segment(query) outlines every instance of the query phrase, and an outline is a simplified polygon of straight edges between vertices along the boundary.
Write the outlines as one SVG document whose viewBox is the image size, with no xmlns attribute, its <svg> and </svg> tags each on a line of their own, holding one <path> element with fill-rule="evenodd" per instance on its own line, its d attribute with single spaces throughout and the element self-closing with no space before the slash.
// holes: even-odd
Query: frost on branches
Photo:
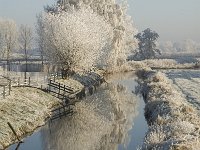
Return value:
<svg viewBox="0 0 200 150">
<path fill-rule="evenodd" d="M 131 18 L 126 15 L 126 11 L 125 4 L 121 5 L 116 4 L 114 0 L 110 1 L 84 0 L 59 0 L 56 5 L 51 7 L 49 6 L 45 8 L 45 12 L 38 17 L 38 31 L 39 39 L 43 39 L 39 43 L 43 43 L 43 47 L 45 52 L 48 57 L 53 63 L 62 64 L 63 69 L 70 70 L 74 70 L 79 69 L 84 70 L 88 70 L 94 66 L 105 66 L 111 68 L 121 65 L 125 61 L 127 52 L 136 45 L 135 39 L 133 37 L 135 30 L 132 24 Z"/>
<path fill-rule="evenodd" d="M 0 17 L 0 58 L 6 58 L 8 64 L 9 64 L 9 60 L 11 56 L 13 50 L 15 49 L 17 40 L 17 27 L 16 23 L 12 20 L 8 19 L 1 19 Z"/>
</svg>

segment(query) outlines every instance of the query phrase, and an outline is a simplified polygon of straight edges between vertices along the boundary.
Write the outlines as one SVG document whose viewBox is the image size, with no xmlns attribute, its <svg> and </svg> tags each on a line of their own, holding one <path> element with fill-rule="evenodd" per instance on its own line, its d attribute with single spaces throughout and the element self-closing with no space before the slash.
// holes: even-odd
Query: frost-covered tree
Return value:
<svg viewBox="0 0 200 150">
<path fill-rule="evenodd" d="M 27 25 L 21 25 L 19 29 L 19 41 L 20 49 L 22 49 L 24 53 L 24 57 L 26 62 L 25 79 L 26 79 L 26 73 L 28 68 L 27 67 L 27 63 L 29 55 L 28 52 L 31 48 L 33 38 L 32 29 L 32 28 Z"/>
<path fill-rule="evenodd" d="M 135 36 L 138 40 L 139 41 L 138 46 L 139 46 L 138 51 L 136 54 L 140 59 L 150 59 L 155 57 L 157 55 L 155 54 L 160 54 L 160 50 L 155 47 L 157 47 L 156 42 L 159 37 L 158 33 L 155 33 L 157 32 L 151 30 L 151 29 L 148 28 L 146 29 L 141 33 L 139 33 Z"/>
<path fill-rule="evenodd" d="M 191 39 L 187 39 L 185 40 L 180 42 L 176 42 L 168 41 L 159 43 L 159 47 L 163 53 L 186 53 L 190 54 L 188 53 L 192 54 L 199 53 L 200 45 L 198 42 L 194 41 Z"/>
<path fill-rule="evenodd" d="M 19 29 L 19 37 L 18 37 L 20 49 L 22 49 L 24 52 L 24 57 L 27 62 L 27 60 L 29 55 L 28 54 L 28 50 L 32 49 L 31 48 L 33 39 L 32 28 L 27 25 L 21 25 Z"/>
<path fill-rule="evenodd" d="M 110 26 L 107 26 L 103 20 L 89 10 L 84 8 L 84 9 L 65 11 L 61 13 L 57 14 L 47 13 L 43 15 L 42 23 L 44 26 L 42 30 L 44 38 L 43 38 L 45 46 L 45 52 L 48 57 L 55 63 L 62 64 L 63 68 L 72 70 L 79 69 L 88 69 L 93 66 L 100 56 L 100 52 L 109 49 L 108 41 L 111 41 L 110 36 L 113 36 L 109 31 Z"/>
<path fill-rule="evenodd" d="M 45 45 L 44 41 L 45 43 L 44 29 L 44 25 L 42 19 L 43 19 L 41 15 L 38 15 L 37 18 L 36 30 L 37 36 L 36 41 L 39 49 L 40 55 L 42 62 L 42 66 L 44 62 L 45 50 Z"/>
<path fill-rule="evenodd" d="M 7 61 L 8 71 L 10 68 L 9 69 L 10 59 L 12 52 L 16 46 L 17 40 L 17 28 L 16 23 L 12 20 L 4 19 L 0 19 L 0 41 L 1 39 L 0 44 L 1 44 L 0 47 L 2 53 L 2 57 L 5 57 Z"/>
<path fill-rule="evenodd" d="M 59 0 L 56 5 L 46 7 L 45 12 L 39 19 L 40 26 L 38 30 L 45 38 L 43 38 L 45 50 L 45 52 L 53 62 L 59 62 L 63 64 L 64 68 L 75 69 L 75 68 L 88 69 L 93 66 L 100 65 L 105 65 L 108 67 L 115 66 L 119 65 L 125 61 L 125 55 L 127 51 L 131 48 L 136 45 L 135 38 L 134 40 L 133 36 L 135 32 L 135 28 L 133 27 L 131 19 L 126 14 L 126 10 L 124 6 L 116 4 L 114 0 L 110 1 L 88 0 Z"/>
</svg>

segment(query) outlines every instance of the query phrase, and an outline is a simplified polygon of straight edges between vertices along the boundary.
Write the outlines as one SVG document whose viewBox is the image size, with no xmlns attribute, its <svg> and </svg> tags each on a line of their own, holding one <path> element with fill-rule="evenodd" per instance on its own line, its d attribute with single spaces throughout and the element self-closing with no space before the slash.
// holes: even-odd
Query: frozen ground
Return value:
<svg viewBox="0 0 200 150">
<path fill-rule="evenodd" d="M 160 72 L 149 70 L 143 70 L 140 72 L 138 74 L 142 80 L 142 88 L 141 90 L 145 99 L 146 106 L 145 107 L 145 116 L 147 120 L 149 127 L 148 131 L 146 134 L 142 148 L 144 150 L 150 150 L 148 149 L 157 150 L 195 150 L 199 149 L 200 145 L 200 120 L 199 111 L 196 103 L 191 101 L 188 95 L 190 95 L 194 98 L 193 101 L 198 101 L 199 97 L 199 89 L 198 85 L 199 79 L 199 71 L 194 71 L 188 72 L 183 70 L 179 72 L 180 71 L 166 71 L 166 73 L 170 79 L 167 78 L 165 74 Z"/>
<path fill-rule="evenodd" d="M 19 137 L 22 137 L 28 133 L 32 132 L 34 129 L 44 124 L 45 118 L 46 118 L 51 115 L 49 113 L 52 108 L 53 107 L 59 103 L 59 100 L 52 96 L 37 89 L 33 88 L 21 87 L 17 87 L 19 88 L 12 88 L 11 95 L 7 96 L 6 95 L 6 99 L 0 98 L 0 149 L 4 148 L 16 141 L 16 137 L 14 135 L 12 131 L 7 124 L 7 122 L 10 122 L 13 126 L 16 132 Z"/>
<path fill-rule="evenodd" d="M 166 73 L 169 78 L 172 79 L 174 84 L 177 85 L 178 89 L 182 92 L 188 101 L 196 107 L 199 111 L 200 114 L 200 70 L 167 70 L 162 72 Z"/>
<path fill-rule="evenodd" d="M 6 84 L 6 80 L 5 77 L 9 77 L 12 81 L 11 95 L 6 95 L 4 99 L 0 94 L 0 149 L 4 148 L 15 142 L 16 142 L 16 138 L 9 127 L 8 128 L 7 122 L 11 123 L 16 131 L 19 137 L 23 137 L 32 132 L 38 127 L 44 124 L 46 118 L 50 115 L 51 109 L 55 106 L 59 105 L 59 100 L 51 95 L 40 90 L 36 88 L 26 87 L 14 87 L 13 85 L 17 85 L 20 78 L 20 85 L 24 80 L 24 73 L 20 72 L 6 72 L 0 69 L 0 85 Z M 80 91 L 84 86 L 81 82 L 90 84 L 89 79 L 98 75 L 98 77 L 102 77 L 103 72 L 97 69 L 92 77 L 92 75 L 88 76 L 84 73 L 81 75 L 77 74 L 79 80 L 73 79 L 71 77 L 64 80 L 60 79 L 56 79 L 56 81 L 62 84 L 69 85 L 72 89 L 76 91 Z M 37 73 L 27 73 L 28 77 L 31 76 L 31 81 L 30 85 L 34 87 L 39 87 L 37 86 L 43 85 L 43 80 L 45 85 L 47 80 L 47 75 L 39 72 Z M 92 80 L 97 81 L 97 79 L 95 78 Z M 39 83 L 40 85 L 34 84 Z M 1 88 L 0 91 L 1 93 Z"/>
<path fill-rule="evenodd" d="M 152 68 L 161 69 L 183 69 L 198 68 L 200 67 L 199 61 L 196 58 L 196 61 L 184 60 L 166 59 L 150 59 L 142 61 L 143 63 Z"/>
</svg>

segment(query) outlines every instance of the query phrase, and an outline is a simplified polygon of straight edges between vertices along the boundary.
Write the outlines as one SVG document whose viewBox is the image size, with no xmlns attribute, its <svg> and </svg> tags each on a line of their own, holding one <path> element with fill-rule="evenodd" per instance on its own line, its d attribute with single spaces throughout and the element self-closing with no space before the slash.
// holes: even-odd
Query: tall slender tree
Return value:
<svg viewBox="0 0 200 150">
<path fill-rule="evenodd" d="M 37 35 L 36 39 L 37 45 L 39 49 L 40 55 L 40 57 L 42 61 L 42 65 L 44 64 L 45 50 L 45 40 L 44 29 L 44 25 L 42 21 L 42 19 L 43 19 L 41 14 L 39 15 L 37 15 L 37 19 L 36 30 Z"/>
<path fill-rule="evenodd" d="M 26 62 L 25 75 L 25 79 L 27 78 L 26 75 L 27 69 L 28 69 L 27 67 L 28 55 L 29 57 L 28 50 L 32 49 L 31 48 L 32 41 L 33 39 L 32 28 L 27 25 L 21 25 L 19 29 L 19 41 L 20 47 L 24 52 L 24 58 Z"/>
</svg>

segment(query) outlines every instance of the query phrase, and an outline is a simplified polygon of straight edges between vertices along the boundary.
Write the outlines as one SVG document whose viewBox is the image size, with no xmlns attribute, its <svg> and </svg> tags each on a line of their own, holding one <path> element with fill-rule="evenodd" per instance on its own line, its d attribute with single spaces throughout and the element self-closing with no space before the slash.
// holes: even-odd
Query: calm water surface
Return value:
<svg viewBox="0 0 200 150">
<path fill-rule="evenodd" d="M 81 102 L 77 104 L 75 108 L 76 112 L 73 116 L 65 117 L 61 119 L 56 120 L 48 124 L 43 127 L 38 131 L 34 133 L 29 137 L 24 140 L 24 143 L 19 146 L 18 150 L 87 150 L 92 150 L 96 149 L 103 150 L 135 150 L 142 142 L 144 137 L 147 130 L 147 125 L 145 120 L 143 111 L 144 105 L 143 99 L 135 94 L 134 95 L 135 88 L 137 85 L 136 78 L 134 73 L 129 73 L 125 74 L 119 74 L 112 76 L 107 77 L 108 84 L 104 84 L 98 89 L 96 93 L 91 96 L 89 96 Z M 10 150 L 15 150 L 16 144 L 8 148 Z"/>
</svg>

